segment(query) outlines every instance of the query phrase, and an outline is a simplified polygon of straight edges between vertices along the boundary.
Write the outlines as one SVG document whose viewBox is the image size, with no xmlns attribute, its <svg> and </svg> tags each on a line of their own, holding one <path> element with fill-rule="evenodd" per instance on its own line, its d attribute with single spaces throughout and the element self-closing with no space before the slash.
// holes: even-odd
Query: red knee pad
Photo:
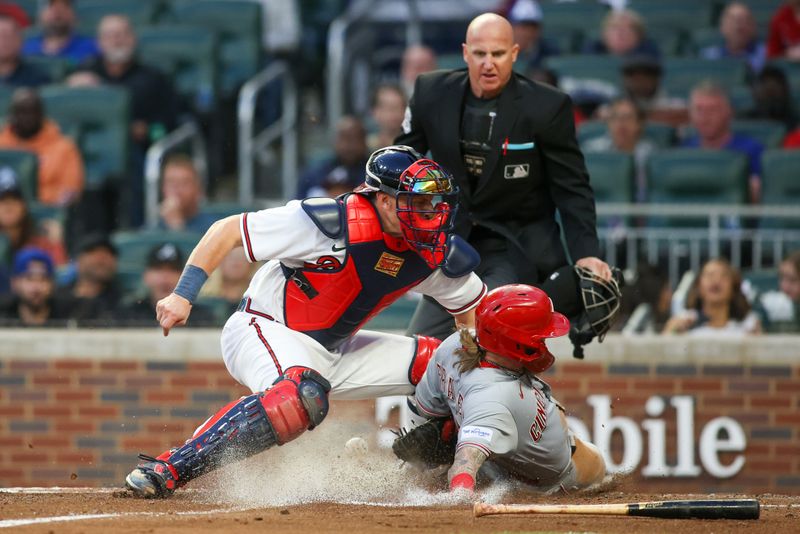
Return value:
<svg viewBox="0 0 800 534">
<path fill-rule="evenodd" d="M 409 380 L 411 384 L 416 385 L 420 382 L 429 362 L 435 351 L 442 342 L 441 340 L 431 337 L 418 335 L 415 336 L 416 344 L 415 353 L 409 371 Z"/>
<path fill-rule="evenodd" d="M 275 432 L 278 444 L 282 445 L 294 439 L 307 430 L 314 429 L 325 417 L 328 410 L 328 403 L 327 394 L 330 389 L 330 384 L 317 372 L 305 367 L 292 367 L 285 372 L 269 390 L 265 391 L 261 399 L 261 403 Z"/>
</svg>

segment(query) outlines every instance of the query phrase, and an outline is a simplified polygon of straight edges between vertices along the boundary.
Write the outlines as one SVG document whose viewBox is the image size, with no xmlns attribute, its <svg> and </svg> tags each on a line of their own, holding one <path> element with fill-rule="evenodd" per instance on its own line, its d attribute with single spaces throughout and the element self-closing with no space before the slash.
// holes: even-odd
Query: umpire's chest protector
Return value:
<svg viewBox="0 0 800 534">
<path fill-rule="evenodd" d="M 330 350 L 335 349 L 365 323 L 433 272 L 421 257 L 401 238 L 395 238 L 384 233 L 375 208 L 368 198 L 359 194 L 348 194 L 314 211 L 306 210 L 322 232 L 334 239 L 345 238 L 346 253 L 343 262 L 320 262 L 320 266 L 293 269 L 283 266 L 287 281 L 284 294 L 285 324 L 291 329 L 305 333 Z M 345 224 L 330 224 L 335 215 Z"/>
</svg>

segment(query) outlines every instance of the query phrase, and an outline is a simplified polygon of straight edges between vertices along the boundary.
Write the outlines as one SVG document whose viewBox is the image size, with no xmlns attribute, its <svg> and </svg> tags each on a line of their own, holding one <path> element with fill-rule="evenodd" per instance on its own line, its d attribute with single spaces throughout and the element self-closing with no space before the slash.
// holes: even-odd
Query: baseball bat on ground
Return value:
<svg viewBox="0 0 800 534">
<path fill-rule="evenodd" d="M 759 519 L 760 507 L 758 500 L 752 499 L 733 499 L 731 500 L 682 500 L 645 502 L 622 504 L 592 504 L 580 505 L 576 504 L 556 505 L 514 504 L 508 505 L 498 504 L 474 503 L 473 512 L 475 517 L 497 514 L 576 514 L 621 515 L 679 519 Z"/>
</svg>

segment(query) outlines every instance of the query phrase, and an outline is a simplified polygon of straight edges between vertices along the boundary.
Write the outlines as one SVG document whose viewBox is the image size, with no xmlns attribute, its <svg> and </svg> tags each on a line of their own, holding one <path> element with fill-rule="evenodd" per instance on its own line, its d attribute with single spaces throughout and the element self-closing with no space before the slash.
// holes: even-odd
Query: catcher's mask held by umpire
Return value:
<svg viewBox="0 0 800 534">
<path fill-rule="evenodd" d="M 600 343 L 610 329 L 618 315 L 620 309 L 621 299 L 620 284 L 624 283 L 621 271 L 617 268 L 612 268 L 612 278 L 607 281 L 597 276 L 590 270 L 576 266 L 575 271 L 578 277 L 580 292 L 584 310 L 577 318 L 572 321 L 569 337 L 574 346 L 573 356 L 580 359 L 584 358 L 583 345 L 587 344 L 596 336 Z"/>
<path fill-rule="evenodd" d="M 535 373 L 543 372 L 553 364 L 554 358 L 545 345 L 544 339 L 562 336 L 568 332 L 570 327 L 568 319 L 563 315 L 554 311 L 552 301 L 542 289 L 522 284 L 513 284 L 497 288 L 488 293 L 476 310 L 476 331 L 478 345 L 486 351 L 523 362 L 528 370 Z"/>
</svg>

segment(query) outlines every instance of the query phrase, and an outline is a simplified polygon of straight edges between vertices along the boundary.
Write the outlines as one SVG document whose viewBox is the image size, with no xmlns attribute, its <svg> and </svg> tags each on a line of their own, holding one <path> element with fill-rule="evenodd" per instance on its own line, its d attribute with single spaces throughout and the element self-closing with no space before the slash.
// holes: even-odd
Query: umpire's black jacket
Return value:
<svg viewBox="0 0 800 534">
<path fill-rule="evenodd" d="M 471 190 L 464 166 L 459 140 L 464 97 L 469 88 L 467 69 L 450 71 L 437 71 L 418 76 L 404 126 L 405 132 L 395 142 L 411 146 L 423 154 L 430 150 L 433 159 L 453 173 L 462 192 L 457 229 L 459 234 L 468 237 L 474 224 L 485 226 L 501 234 L 524 250 L 521 261 L 528 264 L 521 269 L 521 281 L 536 282 L 567 263 L 555 217 L 558 208 L 572 260 L 599 255 L 594 198 L 582 155 L 576 141 L 571 99 L 558 90 L 514 74 L 498 99 L 497 114 L 489 143 L 491 148 L 475 190 Z"/>
</svg>

